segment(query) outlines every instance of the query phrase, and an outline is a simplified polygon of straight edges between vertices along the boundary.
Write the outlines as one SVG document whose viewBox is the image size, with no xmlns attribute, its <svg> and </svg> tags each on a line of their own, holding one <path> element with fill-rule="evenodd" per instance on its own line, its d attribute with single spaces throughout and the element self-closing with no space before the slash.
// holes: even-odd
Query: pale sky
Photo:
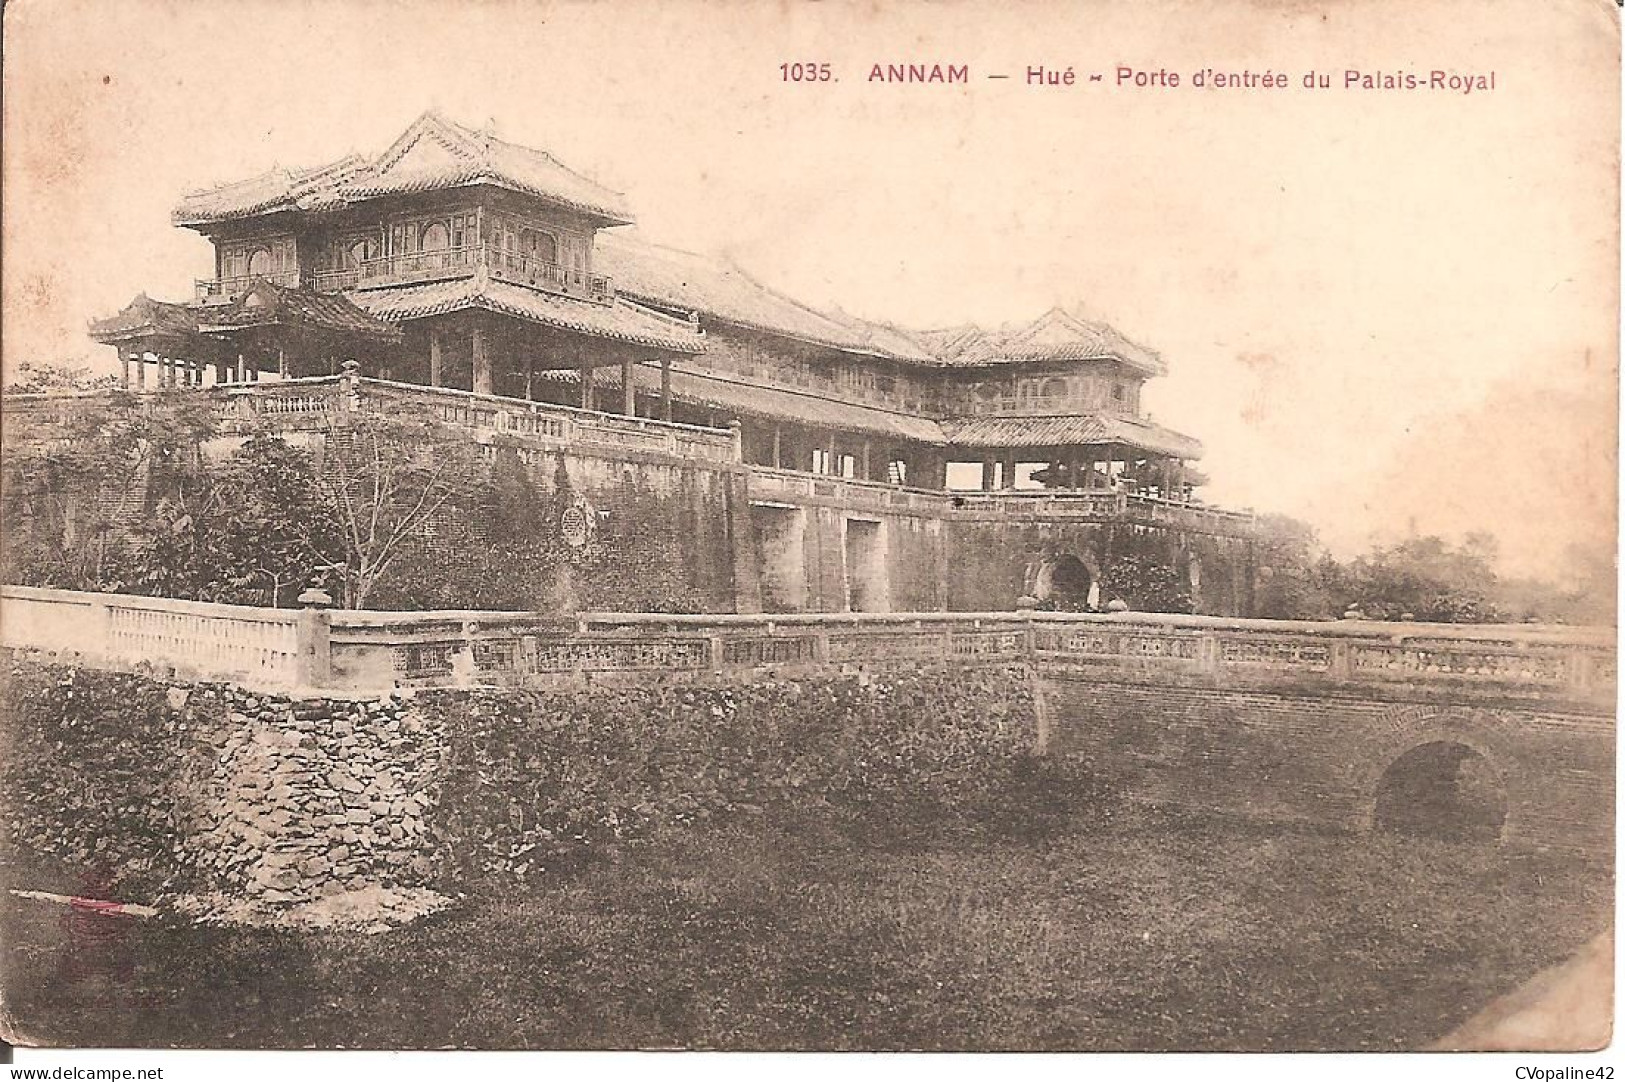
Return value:
<svg viewBox="0 0 1625 1082">
<path fill-rule="evenodd" d="M 1173 374 L 1149 385 L 1145 401 L 1158 420 L 1204 440 L 1210 500 L 1304 517 L 1341 553 L 1404 530 L 1497 533 L 1512 571 L 1541 570 L 1571 543 L 1612 534 L 1614 512 L 1619 120 L 1617 12 L 1608 0 L 1510 3 L 938 3 L 934 4 L 325 2 L 10 0 L 5 11 L 4 363 L 108 356 L 83 336 L 87 320 L 118 310 L 137 292 L 181 300 L 211 267 L 207 242 L 169 224 L 169 211 L 186 189 L 382 149 L 426 107 L 535 146 L 628 195 L 646 238 L 729 256 L 760 278 L 812 304 L 917 327 L 1027 320 L 1060 303 L 1106 320 L 1165 355 Z M 1496 89 L 1471 93 L 1343 90 L 1344 70 L 1496 73 Z M 969 86 L 873 85 L 871 64 L 910 61 L 969 65 Z M 1188 76 L 1202 67 L 1286 72 L 1288 91 L 1192 89 Z M 1181 72 L 1180 88 L 1118 89 L 1116 65 Z M 837 82 L 785 84 L 780 64 L 829 61 Z M 1024 71 L 1035 64 L 1078 72 L 1074 87 L 1028 87 Z M 1331 74 L 1333 90 L 1302 90 L 1309 69 Z"/>
</svg>

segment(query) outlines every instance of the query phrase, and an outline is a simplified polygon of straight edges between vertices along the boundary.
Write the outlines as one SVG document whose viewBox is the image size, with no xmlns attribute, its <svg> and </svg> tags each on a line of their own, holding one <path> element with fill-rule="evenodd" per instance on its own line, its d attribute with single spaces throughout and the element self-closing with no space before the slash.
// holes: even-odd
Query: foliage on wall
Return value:
<svg viewBox="0 0 1625 1082">
<path fill-rule="evenodd" d="M 493 874 L 528 876 L 664 831 L 685 831 L 733 817 L 771 816 L 785 826 L 809 821 L 837 829 L 934 830 L 985 818 L 1025 792 L 1036 768 L 1030 754 L 1036 725 L 1027 673 L 1021 666 L 909 669 L 877 677 L 813 676 L 734 686 L 581 687 L 551 691 L 437 691 L 417 694 L 404 722 L 399 701 L 367 704 L 280 700 L 228 688 L 39 664 L 8 655 L 3 717 L 9 754 L 0 760 L 0 809 L 8 843 L 96 870 L 139 896 L 217 888 L 223 867 L 237 878 L 275 852 L 308 860 L 323 856 L 334 821 L 310 800 L 362 789 L 347 779 L 395 775 L 409 759 L 423 770 L 406 821 L 372 815 L 365 829 L 389 831 L 416 878 L 434 873 L 463 888 Z M 274 778 L 244 773 L 244 749 L 282 756 L 286 768 Z M 352 760 L 338 780 L 332 770 L 347 747 Z M 354 828 L 351 815 L 336 820 L 340 832 Z M 227 845 L 221 824 L 239 823 Z"/>
<path fill-rule="evenodd" d="M 1100 593 L 1102 604 L 1107 606 L 1113 598 L 1120 599 L 1135 611 L 1186 613 L 1194 612 L 1187 561 L 1178 550 L 1172 538 L 1160 532 L 1128 530 L 1120 531 L 1101 568 L 1102 587 Z"/>
<path fill-rule="evenodd" d="M 136 535 L 151 515 L 152 492 L 186 486 L 197 473 L 197 444 L 212 431 L 213 420 L 207 404 L 185 395 L 138 406 L 132 396 L 116 394 L 105 411 L 71 411 L 55 438 L 28 440 L 7 447 L 3 463 L 3 514 L 7 529 L 2 564 L 7 582 L 83 590 L 136 591 L 151 565 Z"/>
<path fill-rule="evenodd" d="M 813 815 L 835 824 L 874 821 L 928 823 L 967 816 L 1001 797 L 1028 758 L 1034 726 L 1029 685 L 1015 666 L 991 669 L 922 669 L 866 680 L 855 676 L 776 680 L 735 687 L 674 686 L 546 692 L 434 693 L 426 704 L 447 723 L 448 758 L 433 826 L 447 861 L 469 874 L 497 871 L 523 875 L 654 832 L 730 815 Z"/>
<path fill-rule="evenodd" d="M 136 530 L 142 573 L 135 586 L 147 594 L 232 603 L 294 605 L 300 591 L 326 575 L 322 570 L 343 560 L 341 522 L 315 480 L 317 472 L 309 454 L 277 437 L 257 433 L 226 461 L 184 471 L 159 488 L 155 510 Z"/>
</svg>

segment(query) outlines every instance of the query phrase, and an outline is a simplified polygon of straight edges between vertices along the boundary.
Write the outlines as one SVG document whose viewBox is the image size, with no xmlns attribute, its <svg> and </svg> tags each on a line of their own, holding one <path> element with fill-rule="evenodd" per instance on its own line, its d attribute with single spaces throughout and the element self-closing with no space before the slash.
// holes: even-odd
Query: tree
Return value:
<svg viewBox="0 0 1625 1082">
<path fill-rule="evenodd" d="M 224 520 L 217 531 L 217 556 L 223 566 L 215 579 L 238 587 L 254 584 L 268 590 L 272 606 L 294 600 L 283 595 L 298 592 L 319 575 L 319 569 L 341 562 L 343 548 L 341 522 L 332 505 L 324 496 L 311 455 L 278 437 L 257 433 L 233 458 L 222 480 Z"/>
<path fill-rule="evenodd" d="M 88 367 L 82 365 L 24 362 L 18 366 L 16 377 L 6 383 L 5 394 L 64 394 L 117 389 L 121 385 L 118 377 L 111 375 L 94 376 Z"/>
<path fill-rule="evenodd" d="M 1119 597 L 1135 611 L 1179 613 L 1190 613 L 1195 609 L 1188 582 L 1171 555 L 1131 550 L 1114 554 L 1102 568 L 1102 600 Z"/>
<path fill-rule="evenodd" d="M 1492 622 L 1502 617 L 1492 598 L 1499 585 L 1494 568 L 1495 544 L 1487 534 L 1471 535 L 1460 547 L 1453 547 L 1437 536 L 1413 537 L 1392 546 L 1375 548 L 1370 554 L 1355 559 L 1349 569 L 1349 584 L 1354 594 L 1345 603 L 1358 605 L 1365 615 L 1380 619 L 1398 619 L 1408 614 L 1418 620 L 1440 622 Z"/>
<path fill-rule="evenodd" d="M 1502 578 L 1494 596 L 1495 605 L 1510 619 L 1536 622 L 1610 626 L 1617 621 L 1616 597 L 1617 569 L 1612 537 L 1605 539 L 1591 538 L 1567 545 L 1563 559 L 1556 564 L 1552 578 Z"/>
<path fill-rule="evenodd" d="M 328 421 L 323 458 L 316 476 L 319 495 L 337 516 L 340 556 L 334 563 L 341 568 L 344 608 L 361 608 L 404 553 L 417 544 L 434 542 L 441 513 L 483 499 L 490 479 L 483 454 L 463 433 L 449 433 L 431 423 L 404 421 L 364 413 Z M 448 550 L 441 554 L 448 561 L 457 555 Z"/>
<path fill-rule="evenodd" d="M 1258 520 L 1259 533 L 1256 552 L 1258 571 L 1254 596 L 1257 615 L 1264 618 L 1312 620 L 1329 618 L 1334 615 L 1327 579 L 1335 577 L 1336 564 L 1323 549 L 1313 528 L 1301 521 L 1282 515 L 1263 515 Z"/>
</svg>

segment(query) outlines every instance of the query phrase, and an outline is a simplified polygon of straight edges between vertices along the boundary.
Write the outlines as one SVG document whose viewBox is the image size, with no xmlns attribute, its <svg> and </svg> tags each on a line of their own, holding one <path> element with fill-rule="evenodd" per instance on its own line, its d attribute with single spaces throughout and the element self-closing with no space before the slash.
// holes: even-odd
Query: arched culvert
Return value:
<svg viewBox="0 0 1625 1082">
<path fill-rule="evenodd" d="M 1481 752 L 1465 744 L 1445 739 L 1421 744 L 1401 754 L 1388 765 L 1377 782 L 1371 823 L 1374 829 L 1407 835 L 1462 840 L 1500 841 L 1510 808 L 1507 787 L 1501 773 Z"/>
</svg>

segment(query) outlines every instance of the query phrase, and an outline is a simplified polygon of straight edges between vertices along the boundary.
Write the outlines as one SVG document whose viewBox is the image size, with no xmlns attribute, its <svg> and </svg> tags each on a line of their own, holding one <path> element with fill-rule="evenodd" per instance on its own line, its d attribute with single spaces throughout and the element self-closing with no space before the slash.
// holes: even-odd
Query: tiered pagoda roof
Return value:
<svg viewBox="0 0 1625 1082">
<path fill-rule="evenodd" d="M 1107 324 L 1082 318 L 1057 307 L 1030 322 L 988 330 L 972 325 L 932 331 L 913 331 L 836 312 L 821 312 L 760 283 L 740 267 L 719 258 L 650 243 L 620 231 L 598 236 L 596 267 L 614 280 L 618 292 L 660 307 L 700 312 L 717 320 L 859 355 L 930 367 L 981 368 L 1034 362 L 1115 359 L 1147 375 L 1165 375 L 1168 368 L 1157 353 L 1139 345 Z"/>
<path fill-rule="evenodd" d="M 1136 415 L 1117 413 L 1092 413 L 1050 416 L 951 418 L 940 421 L 946 441 L 955 444 L 986 447 L 1018 447 L 1038 445 L 1062 446 L 1100 444 L 1120 444 L 1185 459 L 1199 458 L 1203 454 L 1200 441 Z"/>
<path fill-rule="evenodd" d="M 855 354 L 924 361 L 930 357 L 912 342 L 901 343 L 901 351 L 874 348 L 864 331 L 837 317 L 817 311 L 757 281 L 740 267 L 721 259 L 651 243 L 621 232 L 599 234 L 595 251 L 595 267 L 614 281 L 617 292 L 663 308 L 697 312 L 725 323 Z"/>
<path fill-rule="evenodd" d="M 597 304 L 492 279 L 481 273 L 463 279 L 354 291 L 350 295 L 354 303 L 381 320 L 400 321 L 470 309 L 484 309 L 571 332 L 694 355 L 704 351 L 703 335 L 689 320 L 671 317 L 619 299 L 610 304 Z"/>
<path fill-rule="evenodd" d="M 178 304 L 154 300 L 141 293 L 116 315 L 91 323 L 90 336 L 103 343 L 117 343 L 149 338 L 180 338 L 198 335 L 220 335 L 260 327 L 276 326 L 311 329 L 382 342 L 400 342 L 401 332 L 397 325 L 373 317 L 342 295 L 317 292 L 306 287 L 287 287 L 261 278 L 253 282 L 241 295 L 224 302 Z"/>
<path fill-rule="evenodd" d="M 1113 358 L 1150 376 L 1167 375 L 1167 367 L 1158 354 L 1133 342 L 1106 323 L 1084 319 L 1057 307 L 1029 323 L 989 330 L 972 325 L 918 333 L 917 338 L 929 348 L 937 364 L 952 367 L 987 367 L 1037 361 L 1074 361 Z"/>
<path fill-rule="evenodd" d="M 324 212 L 388 195 L 486 184 L 527 194 L 585 214 L 603 224 L 628 224 L 632 219 L 622 195 L 568 168 L 543 151 L 503 141 L 490 133 L 463 127 L 432 111 L 423 115 L 383 154 L 372 160 L 353 154 L 316 169 L 294 171 L 278 168 L 250 179 L 188 194 L 173 213 L 177 225 L 201 227 L 283 211 Z"/>
</svg>

